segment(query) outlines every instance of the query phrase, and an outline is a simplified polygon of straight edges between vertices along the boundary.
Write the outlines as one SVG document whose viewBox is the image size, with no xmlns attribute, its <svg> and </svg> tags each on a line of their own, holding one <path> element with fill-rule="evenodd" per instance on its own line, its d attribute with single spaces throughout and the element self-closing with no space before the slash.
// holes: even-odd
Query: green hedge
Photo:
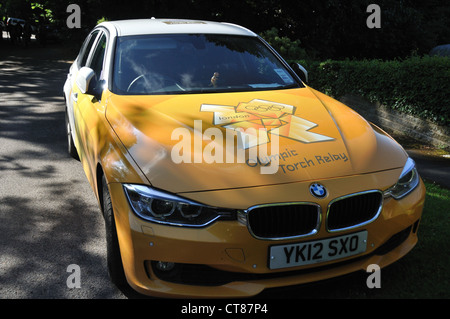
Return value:
<svg viewBox="0 0 450 319">
<path fill-rule="evenodd" d="M 355 61 L 351 60 L 339 61 L 328 60 L 324 62 L 298 61 L 307 68 L 309 75 L 309 86 L 334 97 L 339 98 L 346 94 L 357 94 L 373 102 L 379 102 L 390 108 L 425 119 L 430 120 L 439 125 L 450 125 L 450 58 L 442 57 L 432 57 L 428 56 L 422 57 L 414 56 L 401 61 L 387 61 L 373 60 Z"/>
</svg>

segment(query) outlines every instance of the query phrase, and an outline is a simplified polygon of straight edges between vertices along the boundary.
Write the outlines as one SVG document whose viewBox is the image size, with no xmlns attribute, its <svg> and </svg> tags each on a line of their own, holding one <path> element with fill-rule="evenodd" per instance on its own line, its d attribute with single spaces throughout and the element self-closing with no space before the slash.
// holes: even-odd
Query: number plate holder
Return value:
<svg viewBox="0 0 450 319">
<path fill-rule="evenodd" d="M 367 240 L 368 232 L 365 230 L 360 232 L 313 241 L 276 245 L 269 246 L 269 269 L 278 269 L 294 267 L 324 262 L 343 258 L 360 254 L 366 251 L 367 245 Z"/>
</svg>

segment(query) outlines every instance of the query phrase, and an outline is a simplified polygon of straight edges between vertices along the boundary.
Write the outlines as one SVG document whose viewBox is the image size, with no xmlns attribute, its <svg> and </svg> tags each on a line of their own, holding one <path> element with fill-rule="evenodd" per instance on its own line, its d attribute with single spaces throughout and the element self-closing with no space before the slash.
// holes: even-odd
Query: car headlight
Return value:
<svg viewBox="0 0 450 319">
<path fill-rule="evenodd" d="M 416 188 L 419 183 L 419 175 L 415 166 L 415 162 L 409 157 L 398 180 L 396 184 L 385 191 L 385 196 L 391 196 L 396 199 L 400 199 L 404 197 Z"/>
<path fill-rule="evenodd" d="M 146 220 L 158 223 L 176 226 L 199 227 L 203 227 L 219 219 L 231 220 L 236 219 L 236 212 L 233 210 L 216 208 L 208 206 L 171 194 L 146 186 L 142 185 L 124 184 L 123 187 L 131 207 L 138 216 Z"/>
</svg>

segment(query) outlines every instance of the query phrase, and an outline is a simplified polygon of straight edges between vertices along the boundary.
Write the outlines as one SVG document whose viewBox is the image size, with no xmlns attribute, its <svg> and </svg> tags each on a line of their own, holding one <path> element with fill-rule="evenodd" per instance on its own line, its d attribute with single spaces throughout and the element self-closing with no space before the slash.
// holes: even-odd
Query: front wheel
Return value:
<svg viewBox="0 0 450 319">
<path fill-rule="evenodd" d="M 103 175 L 102 179 L 103 213 L 105 222 L 106 234 L 107 258 L 107 263 L 109 275 L 112 281 L 117 287 L 121 288 L 126 287 L 126 283 L 127 284 L 122 262 L 119 245 L 114 215 L 110 194 L 106 181 L 105 177 Z"/>
</svg>

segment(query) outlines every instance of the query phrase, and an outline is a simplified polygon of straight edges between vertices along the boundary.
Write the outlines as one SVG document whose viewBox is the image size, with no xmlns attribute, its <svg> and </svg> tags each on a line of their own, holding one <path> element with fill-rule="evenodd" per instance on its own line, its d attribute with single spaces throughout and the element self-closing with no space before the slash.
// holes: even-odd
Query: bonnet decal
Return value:
<svg viewBox="0 0 450 319">
<path fill-rule="evenodd" d="M 239 103 L 236 107 L 232 106 L 204 104 L 201 105 L 200 112 L 214 112 L 213 125 L 220 125 L 228 129 L 244 131 L 242 138 L 247 137 L 248 138 L 245 148 L 256 146 L 271 141 L 268 133 L 288 138 L 305 143 L 321 142 L 335 140 L 333 138 L 309 131 L 318 126 L 317 124 L 294 115 L 295 111 L 295 106 L 262 100 L 255 99 L 251 101 Z M 248 136 L 249 132 L 254 132 L 260 129 L 265 129 L 267 135 L 262 139 L 255 136 Z M 246 130 L 251 127 L 255 130 Z"/>
</svg>

